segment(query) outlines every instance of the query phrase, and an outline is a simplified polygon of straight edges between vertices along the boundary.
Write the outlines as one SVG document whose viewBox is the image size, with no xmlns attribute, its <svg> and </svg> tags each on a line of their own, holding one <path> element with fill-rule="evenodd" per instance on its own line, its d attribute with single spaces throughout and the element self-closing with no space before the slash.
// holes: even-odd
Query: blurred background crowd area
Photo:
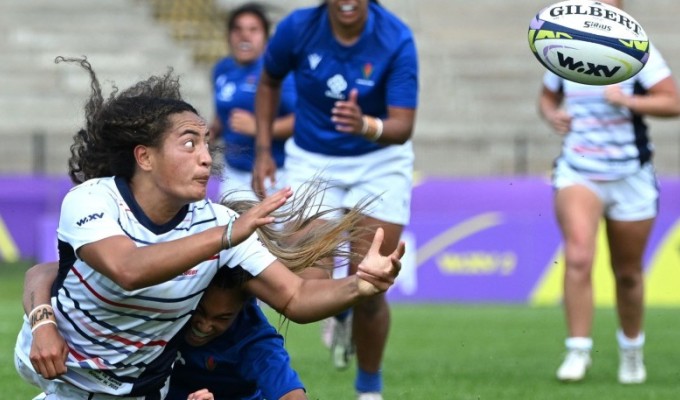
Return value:
<svg viewBox="0 0 680 400">
<path fill-rule="evenodd" d="M 108 95 L 113 83 L 122 88 L 148 75 L 162 73 L 170 66 L 180 75 L 185 97 L 207 118 L 212 118 L 210 70 L 215 61 L 226 54 L 225 20 L 229 10 L 243 2 L 230 0 L 126 0 L 104 1 L 78 0 L 6 0 L 0 3 L 0 49 L 3 55 L 0 72 L 0 173 L 65 175 L 71 137 L 82 124 L 82 107 L 89 90 L 89 76 L 76 66 L 53 63 L 56 56 L 88 56 Z M 534 59 L 527 45 L 527 29 L 530 18 L 552 1 L 518 0 L 500 2 L 496 0 L 382 0 L 381 4 L 393 11 L 411 26 L 416 36 L 420 62 L 420 102 L 414 139 L 417 171 L 426 175 L 467 177 L 547 174 L 558 151 L 560 141 L 537 116 L 536 103 L 544 68 Z M 664 55 L 677 77 L 680 73 L 680 30 L 677 25 L 680 3 L 676 0 L 626 0 L 626 10 L 638 20 Z M 680 176 L 680 126 L 677 121 L 651 120 L 653 141 L 656 145 L 656 166 L 661 176 Z M 271 0 L 262 2 L 270 7 L 275 22 L 294 8 L 319 4 L 313 0 L 289 0 L 285 2 Z"/>
</svg>

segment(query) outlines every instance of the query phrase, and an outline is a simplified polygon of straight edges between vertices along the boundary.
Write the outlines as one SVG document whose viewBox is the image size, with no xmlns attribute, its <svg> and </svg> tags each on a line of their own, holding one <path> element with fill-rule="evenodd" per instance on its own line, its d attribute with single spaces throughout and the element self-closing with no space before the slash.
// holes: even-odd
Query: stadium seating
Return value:
<svg viewBox="0 0 680 400">
<path fill-rule="evenodd" d="M 210 119 L 211 115 L 209 72 L 211 62 L 226 52 L 224 40 L 224 17 L 230 8 L 242 2 L 231 0 L 121 0 L 104 2 L 85 0 L 8 0 L 0 3 L 0 25 L 4 34 L 0 40 L 3 62 L 0 66 L 0 141 L 0 173 L 64 173 L 71 136 L 81 124 L 82 104 L 88 93 L 87 75 L 75 66 L 53 64 L 54 57 L 87 55 L 106 87 L 113 81 L 122 87 L 151 73 L 162 73 L 171 65 L 182 77 L 185 96 Z M 532 0 L 501 2 L 494 0 L 461 1 L 439 0 L 422 1 L 395 0 L 383 3 L 409 23 L 415 32 L 420 55 L 421 75 L 420 105 L 414 139 L 417 169 L 427 174 L 473 176 L 547 173 L 560 142 L 539 119 L 536 113 L 536 101 L 543 69 L 532 56 L 527 46 L 526 33 L 529 18 L 543 5 Z M 680 77 L 680 42 L 674 36 L 677 29 L 674 15 L 680 14 L 680 3 L 673 0 L 660 0 L 652 2 L 626 2 L 627 10 L 637 18 Z M 658 149 L 656 165 L 662 174 L 680 174 L 680 138 L 677 121 L 654 123 L 653 137 Z M 290 0 L 286 2 L 274 2 L 275 20 L 293 8 L 317 4 L 316 0 Z"/>
</svg>

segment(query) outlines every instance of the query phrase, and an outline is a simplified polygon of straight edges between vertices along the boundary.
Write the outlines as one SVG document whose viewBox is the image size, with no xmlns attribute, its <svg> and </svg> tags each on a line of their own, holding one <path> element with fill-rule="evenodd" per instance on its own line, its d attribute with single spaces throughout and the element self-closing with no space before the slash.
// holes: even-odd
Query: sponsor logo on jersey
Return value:
<svg viewBox="0 0 680 400">
<path fill-rule="evenodd" d="M 311 69 L 314 71 L 322 60 L 322 56 L 316 53 L 315 53 L 308 55 L 308 61 Z"/>
<path fill-rule="evenodd" d="M 348 85 L 347 82 L 343 76 L 338 73 L 327 80 L 327 85 L 330 90 L 326 90 L 325 95 L 328 97 L 341 100 L 345 98 L 345 95 L 342 93 L 347 89 Z"/>
<path fill-rule="evenodd" d="M 96 219 L 101 219 L 104 215 L 103 211 L 100 213 L 95 213 L 88 216 L 84 217 L 77 221 L 76 222 L 77 226 L 81 226 L 91 221 L 98 220 Z"/>
</svg>

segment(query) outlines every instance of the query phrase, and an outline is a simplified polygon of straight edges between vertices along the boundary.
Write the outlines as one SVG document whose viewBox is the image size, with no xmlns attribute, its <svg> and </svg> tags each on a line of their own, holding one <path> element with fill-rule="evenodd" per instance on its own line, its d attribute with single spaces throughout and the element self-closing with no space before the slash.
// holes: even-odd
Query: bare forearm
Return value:
<svg viewBox="0 0 680 400">
<path fill-rule="evenodd" d="M 547 121 L 550 121 L 553 115 L 557 112 L 559 108 L 559 104 L 554 99 L 545 97 L 540 97 L 538 106 L 540 115 Z"/>
<path fill-rule="evenodd" d="M 186 238 L 137 248 L 129 239 L 121 236 L 108 238 L 82 247 L 79 251 L 80 257 L 91 266 L 127 290 L 133 290 L 158 284 L 171 279 L 179 275 L 216 254 L 222 249 L 222 237 L 225 227 L 216 227 Z"/>
<path fill-rule="evenodd" d="M 667 118 L 680 116 L 680 105 L 675 97 L 664 95 L 647 96 L 641 95 L 631 95 L 625 101 L 625 106 L 627 107 L 637 114 L 647 115 L 657 117 L 665 117 Z"/>
<path fill-rule="evenodd" d="M 273 124 L 272 131 L 272 138 L 277 139 L 284 139 L 289 137 L 292 135 L 294 127 L 294 120 L 295 122 L 294 114 L 290 114 L 275 119 Z"/>
<path fill-rule="evenodd" d="M 257 277 L 248 281 L 246 285 L 247 290 L 268 304 L 277 311 L 296 323 L 307 323 L 317 321 L 336 314 L 356 304 L 362 297 L 359 290 L 359 279 L 354 275 L 340 280 L 328 279 L 303 279 L 287 270 L 282 264 L 276 262 L 268 267 Z"/>
<path fill-rule="evenodd" d="M 385 145 L 394 144 L 403 144 L 411 138 L 413 133 L 416 110 L 396 107 L 388 107 L 388 117 L 379 121 L 375 120 L 376 117 L 371 116 L 367 116 L 370 126 L 376 125 L 377 126 L 366 133 L 373 137 L 378 135 L 377 142 Z M 383 125 L 379 130 L 377 125 Z"/>
<path fill-rule="evenodd" d="M 280 312 L 292 321 L 299 323 L 308 323 L 318 321 L 337 314 L 351 307 L 360 301 L 361 297 L 358 288 L 358 278 L 354 275 L 341 279 L 342 280 L 330 279 L 323 279 L 303 280 L 299 290 L 286 306 Z"/>
<path fill-rule="evenodd" d="M 275 112 L 278 108 L 281 93 L 280 82 L 273 79 L 264 71 L 257 89 L 255 106 L 256 130 L 256 149 L 270 148 L 273 135 L 273 124 L 275 116 Z"/>
<path fill-rule="evenodd" d="M 43 304 L 51 304 L 51 287 L 56 277 L 58 270 L 57 262 L 53 263 L 39 264 L 31 268 L 26 272 L 25 277 L 23 293 L 23 308 L 27 316 L 36 306 Z"/>
<path fill-rule="evenodd" d="M 408 141 L 412 137 L 413 125 L 413 121 L 404 120 L 392 118 L 388 118 L 383 121 L 383 132 L 381 136 L 378 140 L 379 143 L 386 144 L 402 144 Z"/>
</svg>

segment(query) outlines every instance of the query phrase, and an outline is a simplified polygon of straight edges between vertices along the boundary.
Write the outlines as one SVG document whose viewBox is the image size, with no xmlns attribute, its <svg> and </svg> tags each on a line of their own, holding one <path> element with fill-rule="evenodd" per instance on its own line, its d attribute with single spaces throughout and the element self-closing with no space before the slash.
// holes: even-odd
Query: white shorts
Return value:
<svg viewBox="0 0 680 400">
<path fill-rule="evenodd" d="M 607 218 L 618 221 L 640 221 L 656 217 L 658 210 L 659 189 L 652 163 L 647 163 L 636 173 L 622 179 L 611 181 L 593 181 L 581 175 L 562 160 L 558 160 L 557 164 L 553 171 L 553 187 L 557 190 L 573 185 L 579 184 L 589 188 L 600 198 L 604 205 L 604 213 Z"/>
<path fill-rule="evenodd" d="M 403 145 L 393 145 L 367 154 L 355 156 L 330 156 L 307 151 L 296 145 L 294 140 L 288 140 L 286 144 L 286 163 L 288 183 L 296 193 L 304 191 L 304 186 L 317 177 L 329 183 L 328 189 L 318 195 L 314 203 L 320 207 L 314 211 L 332 208 L 352 208 L 364 200 L 376 198 L 366 210 L 365 215 L 385 222 L 403 225 L 407 225 L 410 219 L 410 208 L 414 157 L 411 141 Z M 336 218 L 340 215 L 334 215 L 329 218 Z"/>
<path fill-rule="evenodd" d="M 34 370 L 29 358 L 29 353 L 32 339 L 32 335 L 26 315 L 24 318 L 24 323 L 18 335 L 16 344 L 14 357 L 15 367 L 19 375 L 27 382 L 40 388 L 45 394 L 44 400 L 145 400 L 148 396 L 120 396 L 98 393 L 92 393 L 79 388 L 74 385 L 58 379 L 52 380 L 45 379 Z M 168 377 L 158 394 L 161 399 L 165 398 L 169 390 L 170 377 Z"/>
<path fill-rule="evenodd" d="M 38 387 L 43 390 L 43 395 L 35 398 L 47 400 L 145 400 L 146 396 L 127 397 L 123 396 L 118 396 L 96 393 L 90 393 L 75 386 L 60 380 L 48 380 L 43 378 L 33 370 L 32 366 L 30 367 L 17 355 L 15 355 L 15 366 L 19 374 L 28 382 Z M 169 378 L 160 394 L 161 398 L 165 397 L 169 389 Z"/>
<path fill-rule="evenodd" d="M 233 168 L 226 164 L 223 171 L 224 175 L 223 179 L 220 183 L 219 191 L 219 198 L 214 201 L 220 201 L 223 195 L 229 193 L 230 200 L 253 200 L 257 201 L 258 199 L 252 189 L 252 171 L 244 171 Z M 276 178 L 276 182 L 273 186 L 270 181 L 265 184 L 268 196 L 272 194 L 288 185 L 286 181 L 286 170 L 283 166 L 282 168 L 277 169 Z"/>
</svg>

